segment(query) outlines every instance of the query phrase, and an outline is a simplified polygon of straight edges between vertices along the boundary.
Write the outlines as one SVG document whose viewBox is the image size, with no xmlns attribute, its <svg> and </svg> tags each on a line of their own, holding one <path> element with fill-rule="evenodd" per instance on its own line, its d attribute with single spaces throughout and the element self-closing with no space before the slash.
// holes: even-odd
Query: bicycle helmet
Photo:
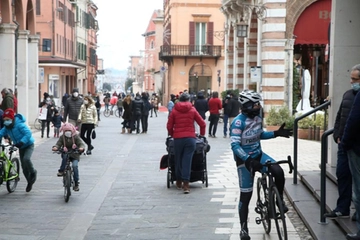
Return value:
<svg viewBox="0 0 360 240">
<path fill-rule="evenodd" d="M 241 102 L 241 107 L 242 113 L 246 114 L 248 117 L 253 118 L 258 115 L 259 115 L 260 111 L 260 107 L 256 108 L 253 107 L 256 105 L 260 105 L 260 102 L 262 99 L 259 93 L 256 92 L 251 90 L 244 90 L 240 93 L 239 100 L 240 104 Z"/>
</svg>

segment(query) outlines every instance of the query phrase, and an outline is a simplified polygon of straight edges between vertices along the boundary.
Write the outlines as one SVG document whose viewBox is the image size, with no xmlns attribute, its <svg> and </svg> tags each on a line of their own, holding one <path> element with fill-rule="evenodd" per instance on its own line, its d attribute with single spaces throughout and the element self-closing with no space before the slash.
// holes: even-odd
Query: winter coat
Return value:
<svg viewBox="0 0 360 240">
<path fill-rule="evenodd" d="M 360 119 L 360 94 L 356 94 L 352 107 L 347 120 L 345 126 L 343 134 L 341 141 L 341 143 L 346 151 L 351 150 L 353 150 L 356 155 L 360 157 L 360 123 L 359 125 Z"/>
<path fill-rule="evenodd" d="M 62 116 L 60 114 L 58 115 L 53 114 L 55 115 L 52 117 L 52 124 L 53 124 L 55 128 L 60 128 L 61 126 L 62 120 Z"/>
<path fill-rule="evenodd" d="M 76 121 L 78 118 L 81 106 L 83 103 L 83 99 L 79 97 L 74 97 L 72 96 L 68 98 L 64 109 L 64 116 L 63 120 L 66 121 L 68 116 L 69 116 L 69 119 L 74 120 Z"/>
<path fill-rule="evenodd" d="M 9 92 L 9 93 L 6 94 L 3 99 L 1 105 L 1 109 L 4 111 L 9 108 L 10 108 L 14 109 L 15 112 L 14 106 L 14 98 L 13 94 Z"/>
<path fill-rule="evenodd" d="M 240 102 L 239 102 L 237 97 L 233 97 L 229 100 L 228 105 L 229 112 L 228 115 L 230 117 L 235 117 L 239 114 L 240 108 Z"/>
<path fill-rule="evenodd" d="M 200 135 L 205 135 L 206 125 L 205 121 L 203 119 L 190 102 L 179 102 L 175 104 L 175 105 L 168 119 L 167 126 L 168 134 L 174 138 L 174 139 L 179 138 L 196 138 L 195 133 L 194 120 L 200 127 Z"/>
<path fill-rule="evenodd" d="M 119 98 L 117 102 L 117 107 L 119 108 L 123 107 L 123 99 Z"/>
<path fill-rule="evenodd" d="M 144 108 L 144 103 L 140 96 L 136 96 L 132 103 L 132 112 L 134 116 L 141 116 L 142 113 Z"/>
<path fill-rule="evenodd" d="M 25 117 L 24 116 L 20 114 L 16 114 L 14 118 L 13 123 L 8 127 L 3 127 L 0 131 L 0 138 L 1 138 L 8 135 L 12 141 L 14 145 L 21 142 L 24 144 L 20 148 L 23 149 L 33 144 L 34 143 L 34 139 L 32 135 L 32 133 L 28 126 L 27 126 Z"/>
<path fill-rule="evenodd" d="M 209 110 L 208 107 L 208 103 L 206 99 L 205 99 L 203 95 L 199 95 L 198 93 L 198 99 L 195 101 L 194 106 L 195 108 L 199 113 L 203 119 L 206 119 L 205 113 Z"/>
<path fill-rule="evenodd" d="M 94 104 L 90 104 L 87 106 L 84 104 L 82 104 L 82 105 L 79 112 L 78 119 L 79 120 L 84 124 L 97 124 L 98 117 L 96 108 Z"/>
<path fill-rule="evenodd" d="M 81 148 L 85 149 L 86 148 L 86 144 L 85 143 L 77 133 L 75 136 L 69 138 L 62 135 L 58 140 L 55 146 L 53 146 L 59 149 L 65 147 L 69 150 L 72 149 L 74 143 L 75 145 L 76 143 L 77 148 Z M 72 153 L 71 155 L 70 153 L 70 158 L 75 159 L 80 161 L 80 155 L 82 154 L 76 153 Z M 65 146 L 64 144 L 65 142 Z"/>
<path fill-rule="evenodd" d="M 151 110 L 151 105 L 149 101 L 148 97 L 142 97 L 142 99 L 144 103 L 142 115 L 146 116 L 149 115 L 149 111 Z"/>
<path fill-rule="evenodd" d="M 355 91 L 351 89 L 351 90 L 346 91 L 343 95 L 343 97 L 336 116 L 336 121 L 335 119 L 333 138 L 336 143 L 338 138 L 341 140 L 344 131 L 345 125 L 351 110 L 357 91 Z"/>
<path fill-rule="evenodd" d="M 54 106 L 53 104 L 49 104 L 45 107 L 47 108 L 47 112 L 46 121 L 51 121 L 52 119 L 52 118 L 54 111 Z M 45 104 L 46 106 L 46 100 L 43 101 L 39 103 L 39 108 L 42 108 Z"/>
<path fill-rule="evenodd" d="M 123 101 L 123 104 L 124 112 L 122 116 L 124 120 L 126 120 L 130 121 L 132 118 L 132 100 L 129 104 L 125 101 Z"/>
<path fill-rule="evenodd" d="M 210 114 L 219 114 L 219 110 L 223 109 L 222 108 L 222 104 L 220 99 L 218 98 L 211 98 L 208 102 L 209 110 Z"/>
</svg>

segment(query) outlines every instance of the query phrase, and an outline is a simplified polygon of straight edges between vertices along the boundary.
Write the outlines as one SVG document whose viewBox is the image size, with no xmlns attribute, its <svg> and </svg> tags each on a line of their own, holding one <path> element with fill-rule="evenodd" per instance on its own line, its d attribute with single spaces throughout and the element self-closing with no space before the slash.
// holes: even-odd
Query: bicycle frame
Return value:
<svg viewBox="0 0 360 240">
<path fill-rule="evenodd" d="M 3 181 L 7 181 L 15 179 L 19 177 L 19 176 L 18 172 L 16 175 L 9 177 L 9 171 L 11 167 L 15 167 L 12 163 L 11 161 L 12 153 L 17 150 L 17 148 L 10 145 L 0 145 L 1 146 L 1 150 L 0 157 L 1 161 L 3 161 Z M 5 151 L 6 146 L 7 147 L 10 146 L 9 154 L 9 158 L 7 155 Z"/>
</svg>

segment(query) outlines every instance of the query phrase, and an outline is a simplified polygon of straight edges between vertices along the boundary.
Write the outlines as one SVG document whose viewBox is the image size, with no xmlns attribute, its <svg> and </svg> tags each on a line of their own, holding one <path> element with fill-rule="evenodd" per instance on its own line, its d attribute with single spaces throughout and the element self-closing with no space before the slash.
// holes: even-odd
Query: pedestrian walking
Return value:
<svg viewBox="0 0 360 240">
<path fill-rule="evenodd" d="M 83 104 L 83 100 L 79 95 L 79 90 L 78 88 L 74 88 L 72 92 L 72 96 L 67 99 L 66 104 L 64 110 L 64 115 L 63 120 L 65 123 L 68 119 L 68 122 L 74 125 L 80 131 L 81 124 L 82 123 L 78 122 L 78 118 L 80 111 L 81 105 Z"/>
<path fill-rule="evenodd" d="M 152 107 L 151 109 L 151 113 L 150 117 L 154 116 L 153 115 L 153 111 L 154 113 L 157 118 L 158 106 L 159 102 L 157 101 L 159 100 L 157 95 L 155 94 L 157 93 L 153 93 L 151 99 L 151 103 Z"/>
<path fill-rule="evenodd" d="M 123 102 L 124 113 L 123 113 L 122 117 L 124 120 L 122 123 L 123 127 L 122 128 L 122 132 L 120 133 L 124 134 L 125 132 L 125 128 L 127 131 L 127 133 L 131 133 L 131 128 L 132 112 L 132 101 L 131 96 L 129 93 L 125 98 Z"/>
<path fill-rule="evenodd" d="M 52 120 L 53 114 L 55 109 L 52 101 L 48 93 L 46 92 L 43 94 L 44 98 L 39 104 L 39 108 L 42 108 L 44 112 L 45 110 L 46 112 L 46 117 L 43 119 L 41 119 L 41 138 L 45 137 L 44 136 L 45 126 L 47 130 L 47 138 L 50 138 L 50 123 Z"/>
<path fill-rule="evenodd" d="M 225 139 L 227 136 L 227 132 L 230 127 L 229 126 L 231 125 L 231 121 L 228 125 L 229 119 L 230 105 L 228 104 L 230 100 L 231 96 L 230 95 L 231 91 L 227 91 L 227 96 L 226 94 L 225 100 L 224 98 L 222 102 L 223 114 L 223 134 Z M 229 134 L 230 136 L 230 131 Z"/>
<path fill-rule="evenodd" d="M 141 117 L 142 132 L 140 133 L 146 134 L 148 130 L 148 123 L 149 113 L 151 109 L 151 105 L 149 101 L 149 97 L 148 93 L 144 92 L 140 95 L 142 95 L 142 99 L 144 103 L 143 110 Z"/>
<path fill-rule="evenodd" d="M 132 131 L 136 130 L 136 134 L 139 134 L 140 132 L 140 123 L 143 111 L 144 111 L 144 103 L 139 93 L 136 93 L 135 99 L 134 100 L 132 104 L 132 116 L 131 131 Z"/>
<path fill-rule="evenodd" d="M 189 187 L 192 159 L 193 155 L 196 148 L 196 137 L 195 133 L 194 122 L 196 122 L 200 127 L 200 135 L 204 136 L 206 129 L 206 125 L 203 119 L 190 102 L 190 95 L 184 92 L 180 97 L 179 102 L 175 105 L 173 110 L 168 119 L 167 126 L 167 130 L 169 135 L 174 138 L 175 167 L 176 185 L 178 189 L 183 189 L 184 193 L 187 194 L 190 192 L 190 185 Z"/>
<path fill-rule="evenodd" d="M 55 109 L 54 112 L 54 114 L 52 118 L 52 121 L 51 121 L 53 125 L 54 129 L 54 137 L 55 137 L 59 138 L 60 126 L 61 128 L 62 121 L 62 117 L 57 109 Z"/>
<path fill-rule="evenodd" d="M 14 105 L 14 97 L 13 95 L 8 88 L 3 88 L 1 92 L 2 97 L 1 108 L 4 111 L 9 108 L 12 108 L 15 112 Z"/>
<path fill-rule="evenodd" d="M 220 99 L 218 97 L 218 92 L 214 91 L 212 94 L 212 96 L 208 102 L 209 110 L 210 114 L 209 119 L 210 122 L 208 132 L 210 137 L 216 138 L 216 134 L 218 122 L 220 117 L 220 112 L 219 112 L 222 108 L 222 104 Z"/>
<path fill-rule="evenodd" d="M 78 118 L 78 122 L 81 122 L 81 125 L 80 136 L 82 139 L 87 145 L 87 150 L 86 154 L 89 155 L 91 154 L 94 147 L 92 144 L 91 135 L 94 130 L 96 125 L 97 125 L 97 112 L 92 97 L 86 96 L 85 95 L 84 100 L 82 106 L 81 106 Z"/>
<path fill-rule="evenodd" d="M 197 97 L 195 101 L 194 102 L 194 106 L 197 111 L 203 119 L 204 121 L 206 118 L 206 113 L 209 109 L 208 108 L 208 103 L 206 99 L 205 98 L 204 93 L 203 91 L 199 91 L 197 95 Z M 200 132 L 200 127 L 195 121 L 195 132 L 198 133 Z"/>
<path fill-rule="evenodd" d="M 118 97 L 117 104 L 116 102 L 118 112 L 119 114 L 119 118 L 121 118 L 123 111 L 123 100 L 121 96 L 121 94 L 119 94 Z"/>
</svg>

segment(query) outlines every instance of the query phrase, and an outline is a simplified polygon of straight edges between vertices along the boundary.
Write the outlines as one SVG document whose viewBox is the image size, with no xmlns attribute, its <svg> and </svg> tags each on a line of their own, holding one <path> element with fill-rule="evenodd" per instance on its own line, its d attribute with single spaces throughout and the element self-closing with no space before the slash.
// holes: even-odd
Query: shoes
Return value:
<svg viewBox="0 0 360 240">
<path fill-rule="evenodd" d="M 213 137 L 210 133 L 208 136 L 209 137 Z"/>
<path fill-rule="evenodd" d="M 50 138 L 49 134 L 48 136 L 47 134 L 47 138 Z"/>
<path fill-rule="evenodd" d="M 289 210 L 287 206 L 285 204 L 284 200 L 282 200 L 282 204 L 281 202 L 283 209 L 284 213 L 287 213 Z M 276 203 L 279 207 L 278 203 L 279 202 Z"/>
<path fill-rule="evenodd" d="M 41 135 L 41 138 L 43 138 L 43 135 Z"/>
<path fill-rule="evenodd" d="M 250 240 L 251 239 L 250 236 L 249 236 L 247 231 L 243 229 L 241 229 L 240 234 L 240 239 L 243 240 Z"/>
<path fill-rule="evenodd" d="M 188 181 L 184 181 L 183 184 L 183 188 L 184 194 L 186 194 L 190 193 L 189 181 L 188 183 Z"/>
<path fill-rule="evenodd" d="M 211 136 L 214 138 L 216 138 L 216 136 L 214 135 Z"/>
<path fill-rule="evenodd" d="M 86 155 L 91 155 L 91 153 L 92 155 L 91 150 L 87 150 L 86 153 Z"/>
<path fill-rule="evenodd" d="M 57 175 L 58 177 L 62 177 L 64 174 L 64 172 L 58 171 Z"/>
<path fill-rule="evenodd" d="M 90 151 L 94 149 L 93 145 L 90 145 L 88 149 L 89 151 L 90 149 Z"/>
<path fill-rule="evenodd" d="M 331 211 L 330 213 L 325 213 L 324 216 L 326 218 L 332 219 L 339 218 L 349 218 L 349 214 L 345 215 L 347 214 L 342 214 L 341 212 L 337 211 L 333 211 L 335 210 Z"/>
<path fill-rule="evenodd" d="M 76 182 L 73 188 L 74 191 L 79 191 L 79 184 L 77 183 Z"/>
<path fill-rule="evenodd" d="M 32 175 L 32 177 L 30 181 L 30 183 L 29 181 L 26 188 L 26 192 L 30 192 L 32 189 L 33 184 L 36 182 L 37 174 L 37 172 L 36 169 Z"/>
<path fill-rule="evenodd" d="M 228 136 L 224 135 L 223 138 L 226 138 Z"/>
<path fill-rule="evenodd" d="M 356 211 L 355 211 L 351 218 L 352 221 L 356 221 Z"/>
<path fill-rule="evenodd" d="M 182 181 L 180 180 L 176 180 L 176 186 L 178 190 L 181 190 L 182 188 Z"/>
<path fill-rule="evenodd" d="M 347 234 L 346 237 L 347 240 L 360 240 L 360 236 L 357 234 Z"/>
</svg>

